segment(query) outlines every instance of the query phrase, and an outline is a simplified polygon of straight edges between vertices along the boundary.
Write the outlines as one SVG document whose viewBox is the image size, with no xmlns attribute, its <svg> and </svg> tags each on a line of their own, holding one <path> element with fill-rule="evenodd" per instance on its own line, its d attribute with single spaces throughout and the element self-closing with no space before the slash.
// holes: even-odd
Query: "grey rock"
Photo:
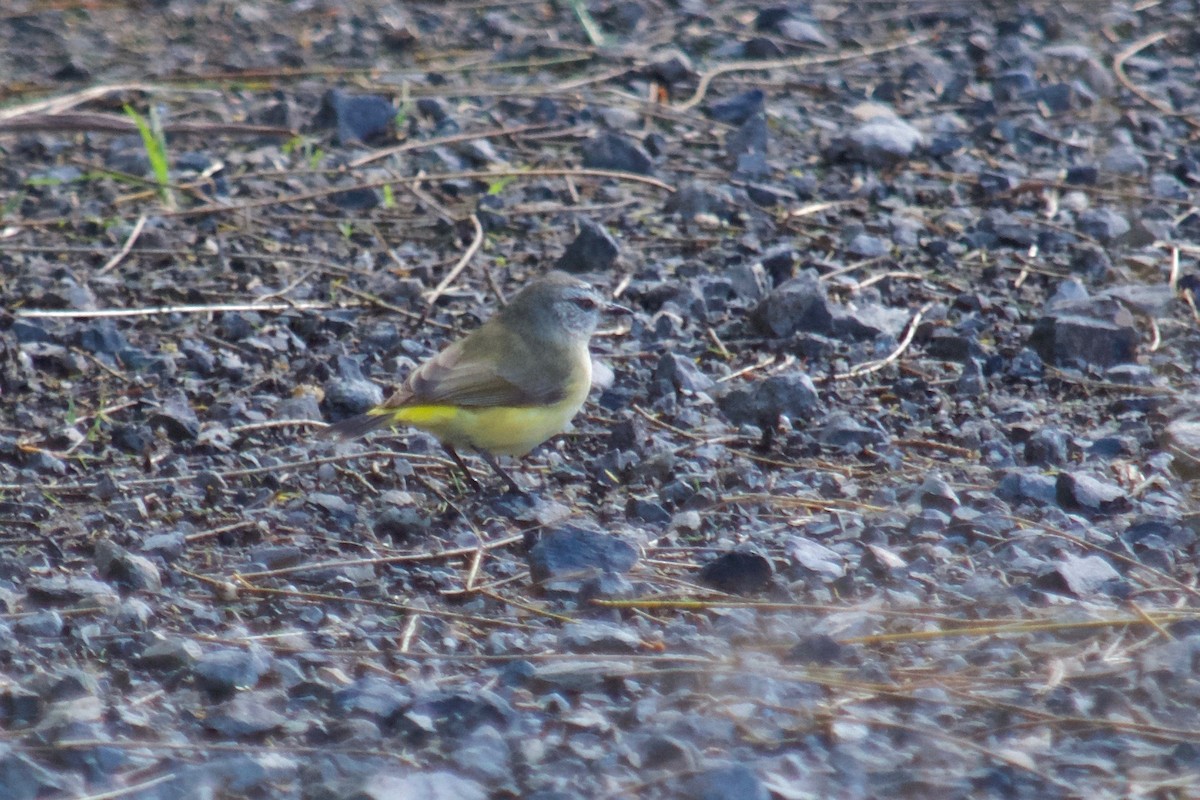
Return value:
<svg viewBox="0 0 1200 800">
<path fill-rule="evenodd" d="M 204 719 L 204 726 L 221 737 L 235 739 L 260 737 L 283 727 L 288 718 L 271 709 L 268 704 L 267 696 L 263 692 L 241 693 L 215 709 L 208 712 Z"/>
<path fill-rule="evenodd" d="M 787 545 L 787 553 L 790 560 L 795 564 L 810 572 L 829 580 L 840 578 L 846 573 L 845 558 L 833 550 L 815 541 L 799 536 L 789 538 Z"/>
<path fill-rule="evenodd" d="M 834 315 L 824 287 L 814 270 L 808 270 L 780 285 L 754 309 L 751 315 L 751 321 L 759 331 L 774 337 L 787 337 L 799 331 L 826 333 L 832 332 Z"/>
<path fill-rule="evenodd" d="M 21 618 L 15 622 L 14 627 L 17 633 L 27 636 L 40 637 L 56 637 L 61 636 L 64 628 L 63 616 L 56 611 L 51 610 L 37 612 Z"/>
<path fill-rule="evenodd" d="M 1081 598 L 1088 598 L 1100 593 L 1110 593 L 1113 589 L 1120 591 L 1121 576 L 1108 561 L 1099 555 L 1090 555 L 1079 557 L 1068 554 L 1062 561 L 1054 565 L 1050 572 L 1041 576 L 1037 582 L 1040 587 L 1052 590 L 1062 588 Z"/>
<path fill-rule="evenodd" d="M 223 649 L 202 655 L 191 668 L 198 683 L 212 694 L 218 696 L 228 695 L 239 689 L 247 689 L 255 686 L 269 668 L 271 659 L 269 653 L 261 648 L 253 647 L 245 649 Z"/>
<path fill-rule="evenodd" d="M 560 649 L 566 652 L 574 652 L 588 654 L 602 653 L 611 654 L 640 652 L 643 647 L 642 638 L 627 627 L 611 623 L 593 620 L 580 620 L 563 627 L 559 639 Z"/>
<path fill-rule="evenodd" d="M 626 573 L 637 562 L 637 551 L 622 539 L 602 532 L 573 526 L 566 526 L 545 533 L 527 555 L 532 578 L 545 587 L 566 590 L 572 587 L 578 589 L 577 582 L 604 572 Z"/>
<path fill-rule="evenodd" d="M 157 567 L 147 558 L 132 554 L 123 548 L 108 540 L 103 540 L 96 545 L 94 557 L 98 572 L 102 577 L 119 585 L 135 591 L 142 590 L 153 592 L 161 591 L 162 581 Z"/>
<path fill-rule="evenodd" d="M 661 357 L 653 373 L 654 384 L 670 391 L 691 394 L 708 391 L 716 385 L 715 381 L 700 371 L 693 360 L 679 354 L 668 352 Z"/>
<path fill-rule="evenodd" d="M 605 272 L 611 269 L 619 256 L 620 250 L 618 243 L 605 227 L 589 219 L 580 219 L 580 231 L 557 262 L 556 269 L 574 273 L 596 273 Z"/>
<path fill-rule="evenodd" d="M 334 421 L 365 412 L 383 401 L 383 391 L 379 386 L 363 377 L 358 362 L 350 357 L 338 357 L 338 376 L 326 382 L 324 386 L 325 403 Z"/>
<path fill-rule="evenodd" d="M 395 682 L 375 676 L 368 676 L 335 693 L 332 702 L 333 710 L 342 715 L 361 715 L 385 724 L 411 703 L 412 695 Z"/>
<path fill-rule="evenodd" d="M 889 440 L 888 434 L 880 429 L 863 425 L 847 413 L 837 412 L 829 415 L 822 424 L 817 438 L 823 445 L 844 450 L 859 450 L 865 447 L 883 444 Z"/>
<path fill-rule="evenodd" d="M 738 387 L 729 389 L 718 399 L 718 405 L 727 418 L 735 425 L 749 424 L 764 428 L 773 427 L 783 414 L 794 420 L 809 418 L 818 407 L 820 398 L 812 381 L 804 372 L 782 375 L 776 375 Z"/>
<path fill-rule="evenodd" d="M 1048 504 L 1057 501 L 1056 478 L 1038 472 L 1014 470 L 1006 473 L 997 485 L 996 492 L 1000 498 L 1012 501 L 1031 500 L 1039 504 Z"/>
<path fill-rule="evenodd" d="M 924 137 L 915 127 L 899 118 L 882 114 L 856 126 L 842 142 L 842 151 L 847 158 L 870 166 L 883 167 L 894 165 L 911 157 L 924 142 Z"/>
<path fill-rule="evenodd" d="M 487 800 L 489 793 L 483 784 L 445 771 L 403 773 L 391 772 L 380 772 L 365 780 L 359 789 L 350 796 L 349 800 Z"/>
</svg>

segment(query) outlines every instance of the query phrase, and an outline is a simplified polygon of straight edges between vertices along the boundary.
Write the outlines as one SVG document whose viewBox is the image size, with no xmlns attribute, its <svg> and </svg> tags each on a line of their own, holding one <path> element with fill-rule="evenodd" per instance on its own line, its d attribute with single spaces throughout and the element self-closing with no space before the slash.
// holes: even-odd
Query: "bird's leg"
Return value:
<svg viewBox="0 0 1200 800">
<path fill-rule="evenodd" d="M 524 496 L 527 494 L 516 482 L 512 476 L 502 468 L 493 455 L 481 450 L 479 453 L 492 469 L 498 475 L 507 483 L 513 493 Z"/>
<path fill-rule="evenodd" d="M 467 483 L 473 491 L 478 492 L 482 489 L 479 484 L 472 475 L 468 466 L 450 444 L 442 443 L 445 450 L 462 472 Z"/>
</svg>

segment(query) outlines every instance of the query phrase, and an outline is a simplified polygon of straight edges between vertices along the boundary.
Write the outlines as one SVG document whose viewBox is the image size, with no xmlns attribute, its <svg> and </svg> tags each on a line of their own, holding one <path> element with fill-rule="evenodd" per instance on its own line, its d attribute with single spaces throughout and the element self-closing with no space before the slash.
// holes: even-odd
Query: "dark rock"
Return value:
<svg viewBox="0 0 1200 800">
<path fill-rule="evenodd" d="M 1076 185 L 1095 185 L 1099 179 L 1099 168 L 1095 165 L 1075 165 L 1067 168 L 1064 178 L 1065 183 Z"/>
<path fill-rule="evenodd" d="M 716 385 L 714 381 L 699 370 L 694 360 L 669 351 L 661 356 L 653 374 L 653 382 L 656 387 L 661 386 L 664 390 L 693 394 L 709 391 Z"/>
<path fill-rule="evenodd" d="M 601 131 L 583 144 L 582 151 L 582 163 L 585 168 L 621 171 L 647 175 L 651 175 L 654 171 L 652 159 L 641 145 L 625 136 L 612 131 Z"/>
<path fill-rule="evenodd" d="M 199 684 L 211 694 L 218 697 L 230 695 L 237 690 L 253 688 L 270 667 L 270 656 L 265 650 L 255 647 L 244 649 L 226 649 L 204 654 L 193 665 L 192 672 Z"/>
<path fill-rule="evenodd" d="M 761 591 L 770 584 L 774 571 L 770 560 L 756 551 L 748 549 L 727 552 L 704 565 L 700 572 L 700 582 L 724 592 L 735 594 L 749 594 Z"/>
<path fill-rule="evenodd" d="M 817 438 L 823 445 L 849 451 L 857 451 L 863 448 L 882 444 L 888 441 L 889 437 L 883 430 L 863 425 L 847 413 L 836 412 L 829 415 L 822 424 Z"/>
<path fill-rule="evenodd" d="M 612 535 L 573 526 L 566 526 L 545 533 L 527 554 L 532 579 L 544 586 L 566 591 L 573 587 L 578 591 L 578 582 L 604 572 L 626 573 L 637 562 L 637 551 L 628 543 Z"/>
<path fill-rule="evenodd" d="M 823 284 L 814 270 L 808 270 L 780 285 L 752 311 L 751 320 L 757 329 L 765 334 L 780 338 L 790 336 L 799 331 L 826 333 L 832 332 L 834 315 Z"/>
<path fill-rule="evenodd" d="M 79 343 L 82 348 L 95 354 L 114 355 L 121 351 L 130 347 L 129 343 L 125 336 L 117 330 L 115 324 L 110 320 L 100 320 L 86 327 L 79 335 Z"/>
<path fill-rule="evenodd" d="M 1056 428 L 1043 428 L 1033 433 L 1025 443 L 1024 456 L 1027 463 L 1042 466 L 1059 466 L 1067 462 L 1068 454 L 1068 446 L 1069 440 L 1066 432 Z"/>
<path fill-rule="evenodd" d="M 383 391 L 379 386 L 363 377 L 358 362 L 351 357 L 338 357 L 338 377 L 330 380 L 324 386 L 325 402 L 333 421 L 360 414 L 383 402 Z"/>
<path fill-rule="evenodd" d="M 422 540 L 430 533 L 433 520 L 421 510 L 412 506 L 390 506 L 377 517 L 372 526 L 377 538 L 391 538 L 397 545 Z"/>
<path fill-rule="evenodd" d="M 1045 365 L 1038 353 L 1029 348 L 1023 348 L 1008 364 L 1007 372 L 1011 377 L 1033 380 L 1040 380 L 1045 374 Z"/>
<path fill-rule="evenodd" d="M 996 490 L 997 496 L 1010 501 L 1032 500 L 1039 504 L 1047 504 L 1056 502 L 1057 497 L 1056 480 L 1053 476 L 1046 475 L 1039 472 L 1025 471 L 1010 471 L 1004 475 L 998 484 Z"/>
<path fill-rule="evenodd" d="M 340 209 L 350 211 L 366 211 L 379 207 L 382 201 L 379 192 L 371 187 L 359 187 L 329 194 L 329 200 Z"/>
<path fill-rule="evenodd" d="M 598 273 L 605 272 L 612 268 L 621 252 L 618 243 L 605 227 L 587 218 L 579 220 L 580 232 L 568 247 L 557 263 L 556 268 L 573 273 Z"/>
<path fill-rule="evenodd" d="M 150 415 L 148 422 L 151 428 L 162 428 L 173 441 L 195 440 L 200 433 L 200 423 L 185 394 L 181 392 L 177 392 L 166 399 L 156 411 Z"/>
<path fill-rule="evenodd" d="M 389 99 L 380 95 L 353 95 L 331 88 L 324 96 L 319 110 L 314 120 L 314 126 L 318 128 L 334 128 L 335 140 L 340 144 L 370 143 L 384 138 L 391 132 L 397 112 Z"/>
<path fill-rule="evenodd" d="M 810 418 L 819 405 L 819 396 L 811 379 L 802 372 L 784 375 L 777 375 L 728 390 L 718 398 L 718 405 L 727 418 L 735 425 L 751 424 L 764 429 L 774 427 L 783 414 L 793 420 Z"/>
<path fill-rule="evenodd" d="M 665 201 L 663 212 L 677 215 L 684 220 L 691 221 L 706 219 L 718 221 L 732 222 L 737 219 L 737 206 L 729 197 L 727 192 L 722 192 L 710 187 L 703 187 L 690 183 L 681 186 Z"/>
<path fill-rule="evenodd" d="M 506 729 L 513 719 L 515 713 L 509 703 L 498 695 L 486 690 L 476 689 L 469 692 L 446 691 L 433 693 L 416 698 L 412 704 L 402 715 L 403 724 L 410 727 L 413 732 L 435 732 L 440 736 L 457 738 L 466 735 L 482 725 L 491 725 Z"/>
<path fill-rule="evenodd" d="M 819 666 L 827 666 L 845 662 L 852 650 L 838 642 L 832 637 L 825 634 L 810 634 L 802 637 L 789 651 L 785 659 L 789 663 L 795 663 Z"/>
<path fill-rule="evenodd" d="M 1118 485 L 1102 481 L 1088 475 L 1059 472 L 1056 482 L 1056 499 L 1063 508 L 1104 514 L 1115 513 L 1126 510 L 1130 504 L 1127 493 Z"/>
<path fill-rule="evenodd" d="M 1041 358 L 1057 365 L 1068 366 L 1079 363 L 1105 367 L 1132 362 L 1136 359 L 1139 336 L 1132 314 L 1121 304 L 1111 299 L 1099 298 L 1062 306 L 1040 318 L 1035 325 L 1029 341 Z"/>
<path fill-rule="evenodd" d="M 364 716 L 380 724 L 387 724 L 412 702 L 411 693 L 395 682 L 376 676 L 369 675 L 356 681 L 349 686 L 335 693 L 331 705 L 334 711 L 341 715 L 357 715 Z"/>
<path fill-rule="evenodd" d="M 711 105 L 708 109 L 708 116 L 714 120 L 736 126 L 740 126 L 752 117 L 763 112 L 765 108 L 765 95 L 761 89 L 752 89 Z"/>
<path fill-rule="evenodd" d="M 103 540 L 96 545 L 94 559 L 100 576 L 119 585 L 135 591 L 141 590 L 156 592 L 162 589 L 162 581 L 157 567 L 147 558 L 132 554 L 108 540 Z"/>
<path fill-rule="evenodd" d="M 643 737 L 635 737 L 630 747 L 636 755 L 637 760 L 636 765 L 643 769 L 666 769 L 676 771 L 692 771 L 697 760 L 695 749 L 687 742 L 671 736 L 655 734 Z"/>
<path fill-rule="evenodd" d="M 652 524 L 665 525 L 671 521 L 671 514 L 660 504 L 651 500 L 631 498 L 627 505 L 627 513 L 630 518 Z"/>
<path fill-rule="evenodd" d="M 1113 243 L 1131 231 L 1131 225 L 1127 219 L 1113 210 L 1105 208 L 1088 210 L 1080 215 L 1078 222 L 1079 231 L 1105 244 Z"/>
</svg>

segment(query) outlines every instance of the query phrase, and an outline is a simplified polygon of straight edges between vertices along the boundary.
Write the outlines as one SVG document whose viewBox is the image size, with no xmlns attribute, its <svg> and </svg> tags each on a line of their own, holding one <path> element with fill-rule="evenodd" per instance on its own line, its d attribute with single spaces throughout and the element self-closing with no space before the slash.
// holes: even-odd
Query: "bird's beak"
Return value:
<svg viewBox="0 0 1200 800">
<path fill-rule="evenodd" d="M 633 315 L 633 311 L 627 307 L 614 302 L 609 302 L 604 308 L 605 313 L 616 314 Z"/>
</svg>

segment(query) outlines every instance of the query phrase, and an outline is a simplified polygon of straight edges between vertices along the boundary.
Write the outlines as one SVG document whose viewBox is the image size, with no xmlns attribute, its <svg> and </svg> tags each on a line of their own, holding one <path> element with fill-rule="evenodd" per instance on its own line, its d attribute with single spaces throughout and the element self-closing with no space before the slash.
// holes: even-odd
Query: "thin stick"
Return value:
<svg viewBox="0 0 1200 800">
<path fill-rule="evenodd" d="M 139 217 L 130 233 L 120 251 L 111 258 L 96 274 L 101 275 L 105 274 L 113 269 L 128 255 L 143 229 L 148 219 L 147 215 L 144 214 Z"/>
<path fill-rule="evenodd" d="M 474 228 L 474 236 L 472 241 L 457 263 L 428 296 L 426 309 L 419 319 L 418 324 L 423 323 L 432 312 L 437 301 L 451 284 L 455 281 L 481 247 L 485 237 L 484 230 L 477 215 L 473 213 L 469 218 Z"/>
<path fill-rule="evenodd" d="M 392 177 L 348 186 L 342 186 L 295 194 L 289 196 L 261 199 L 235 204 L 213 204 L 166 213 L 163 217 L 185 217 L 245 211 L 262 207 L 300 203 L 323 198 L 353 189 L 372 189 L 394 184 L 407 183 L 423 183 L 440 180 L 493 180 L 504 177 L 525 178 L 558 177 L 563 176 L 609 178 L 645 184 L 673 194 L 676 189 L 669 184 L 649 176 L 624 171 L 582 168 L 551 168 L 523 169 L 513 168 L 487 171 L 465 171 L 424 175 L 405 178 Z"/>
<path fill-rule="evenodd" d="M 468 547 L 463 547 L 435 552 L 320 562 L 304 564 L 265 571 L 241 573 L 236 577 L 244 581 L 269 577 L 274 577 L 308 571 L 370 565 L 443 560 L 474 554 L 481 546 L 476 545 Z M 519 534 L 484 543 L 481 548 L 488 550 L 504 547 L 524 540 L 524 534 Z"/>
<path fill-rule="evenodd" d="M 1169 33 L 1165 31 L 1160 31 L 1139 39 L 1116 55 L 1113 60 L 1112 70 L 1120 83 L 1133 94 L 1160 112 L 1169 116 L 1182 118 L 1185 123 L 1194 128 L 1200 128 L 1200 121 L 1179 112 L 1168 103 L 1155 97 L 1132 81 L 1125 71 L 1125 63 L 1136 54 L 1168 37 Z"/>
<path fill-rule="evenodd" d="M 176 313 L 181 314 L 261 311 L 272 312 L 280 312 L 292 310 L 314 310 L 331 308 L 331 304 L 318 302 L 283 303 L 257 304 L 253 303 L 162 306 L 131 309 L 103 309 L 83 310 L 61 309 L 18 309 L 13 312 L 15 316 L 29 318 L 50 318 L 73 319 L 156 316 Z"/>
<path fill-rule="evenodd" d="M 697 87 L 691 98 L 671 108 L 678 111 L 690 110 L 702 102 L 712 81 L 721 75 L 733 72 L 770 70 L 777 69 L 797 69 L 858 59 L 907 48 L 933 39 L 940 34 L 941 27 L 932 32 L 913 36 L 891 43 L 850 52 L 844 52 L 821 56 L 807 56 L 782 59 L 760 60 L 742 60 L 729 62 L 702 73 Z"/>
<path fill-rule="evenodd" d="M 176 774 L 164 774 L 137 784 L 96 794 L 90 794 L 76 799 L 79 800 L 113 800 L 143 791 L 158 785 L 175 779 L 180 776 Z"/>
<path fill-rule="evenodd" d="M 543 123 L 491 129 L 482 131 L 468 132 L 424 140 L 415 140 L 368 154 L 350 162 L 349 168 L 357 168 L 394 155 L 417 149 L 424 149 L 444 145 L 481 139 L 493 138 L 527 132 L 548 129 L 553 126 Z"/>
<path fill-rule="evenodd" d="M 859 365 L 845 373 L 835 374 L 833 379 L 843 379 L 871 373 L 882 369 L 889 364 L 897 360 L 908 348 L 915 335 L 917 328 L 925 313 L 931 308 L 933 304 L 929 303 L 921 307 L 910 322 L 904 337 L 894 350 L 884 359 Z"/>
</svg>

